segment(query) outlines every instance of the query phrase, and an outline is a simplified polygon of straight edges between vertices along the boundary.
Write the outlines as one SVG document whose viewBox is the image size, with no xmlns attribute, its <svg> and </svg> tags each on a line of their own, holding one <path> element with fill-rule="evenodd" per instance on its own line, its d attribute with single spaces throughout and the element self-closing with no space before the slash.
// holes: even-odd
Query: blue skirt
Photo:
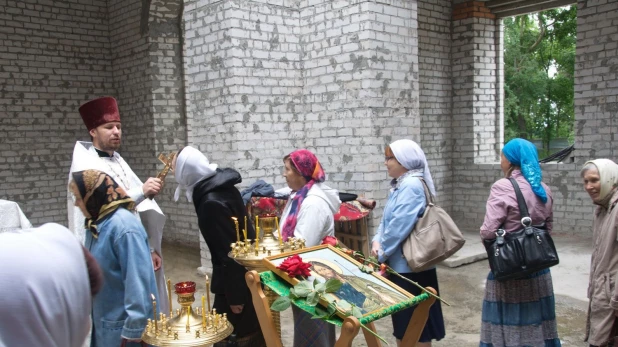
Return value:
<svg viewBox="0 0 618 347">
<path fill-rule="evenodd" d="M 418 342 L 429 342 L 442 339 L 445 335 L 445 329 L 440 300 L 436 300 L 434 304 L 430 307 L 428 319 L 420 337 Z M 432 287 L 440 294 L 438 284 L 437 273 L 435 268 L 416 273 L 401 273 L 401 275 L 415 282 L 424 287 Z M 415 308 L 415 306 L 396 313 L 391 316 L 394 330 L 393 336 L 397 339 L 402 340 L 404 336 L 409 323 Z M 412 284 L 394 275 L 390 275 L 389 280 L 409 292 L 415 295 L 421 295 L 421 290 Z"/>
<path fill-rule="evenodd" d="M 561 347 L 561 343 L 558 337 L 555 313 L 555 302 L 551 274 L 548 268 L 521 279 L 517 279 L 500 282 L 495 280 L 492 272 L 490 271 L 487 279 L 482 310 L 482 318 L 480 347 Z"/>
</svg>

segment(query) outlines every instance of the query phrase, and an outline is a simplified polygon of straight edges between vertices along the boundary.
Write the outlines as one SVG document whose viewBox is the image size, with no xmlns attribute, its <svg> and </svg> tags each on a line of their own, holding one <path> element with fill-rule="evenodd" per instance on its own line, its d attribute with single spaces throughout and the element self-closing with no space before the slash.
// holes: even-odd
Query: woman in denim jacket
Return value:
<svg viewBox="0 0 618 347">
<path fill-rule="evenodd" d="M 426 201 L 422 177 L 432 194 L 436 195 L 434 185 L 424 152 L 414 141 L 403 139 L 391 143 L 385 150 L 385 164 L 389 176 L 393 178 L 391 182 L 391 189 L 378 230 L 372 242 L 372 255 L 377 256 L 380 262 L 387 262 L 389 266 L 402 275 L 424 287 L 432 287 L 439 293 L 437 275 L 435 267 L 421 272 L 415 273 L 410 269 L 403 255 L 402 245 L 425 209 Z M 436 301 L 431 307 L 426 325 L 416 346 L 421 347 L 431 346 L 431 340 L 441 340 L 445 335 L 444 322 L 440 302 Z M 399 347 L 415 308 L 410 308 L 392 315 L 394 332 Z M 408 282 L 397 277 L 390 277 L 391 281 L 414 295 L 421 294 L 420 290 Z"/>
<path fill-rule="evenodd" d="M 86 247 L 98 262 L 104 275 L 104 283 L 102 289 L 94 299 L 92 313 L 93 327 L 91 343 L 92 347 L 120 346 L 124 339 L 128 342 L 125 346 L 138 346 L 149 317 L 153 317 L 152 294 L 156 299 L 157 289 L 147 236 L 139 219 L 132 211 L 135 206 L 134 202 L 118 184 L 108 175 L 98 170 L 87 170 L 72 173 L 73 181 L 69 184 L 75 198 L 75 206 L 79 207 L 85 215 L 86 239 Z"/>
</svg>

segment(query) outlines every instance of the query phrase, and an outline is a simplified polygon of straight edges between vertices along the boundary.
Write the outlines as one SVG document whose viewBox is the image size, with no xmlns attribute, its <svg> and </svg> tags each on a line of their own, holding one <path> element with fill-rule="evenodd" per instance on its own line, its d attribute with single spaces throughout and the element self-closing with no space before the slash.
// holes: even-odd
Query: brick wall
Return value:
<svg viewBox="0 0 618 347">
<path fill-rule="evenodd" d="M 183 147 L 187 144 L 187 122 L 185 108 L 183 54 L 182 40 L 184 28 L 182 20 L 183 0 L 152 0 L 147 12 L 142 7 L 141 32 L 146 35 L 148 41 L 149 71 L 149 79 L 148 84 L 150 91 L 149 101 L 153 122 L 154 132 L 152 137 L 154 154 L 164 153 L 166 155 Z M 157 201 L 167 217 L 164 233 L 164 241 L 172 242 L 197 247 L 199 243 L 199 229 L 195 223 L 195 215 L 193 206 L 182 199 L 177 202 L 173 202 L 173 195 L 177 185 L 170 171 L 163 190 L 158 196 Z M 156 166 L 155 173 L 162 169 L 163 164 L 154 159 Z M 144 13 L 148 13 L 148 17 L 144 18 Z M 143 24 L 147 19 L 147 26 Z M 148 175 L 155 175 L 152 171 Z"/>
<path fill-rule="evenodd" d="M 575 126 L 576 136 L 576 162 L 583 164 L 587 159 L 605 157 L 618 160 L 618 116 L 618 74 L 618 59 L 616 61 L 618 32 L 618 6 L 615 1 L 583 1 L 578 1 L 576 66 L 575 73 L 575 110 L 576 122 Z"/>
<path fill-rule="evenodd" d="M 452 108 L 453 95 L 451 57 L 451 46 L 452 36 L 450 27 L 452 10 L 450 0 L 441 1 L 419 1 L 418 5 L 419 69 L 419 110 L 421 115 L 420 128 L 421 138 L 420 142 L 426 154 L 431 171 L 438 194 L 438 200 L 441 206 L 450 210 L 452 202 L 451 193 L 453 185 L 452 164 L 453 153 Z"/>
<path fill-rule="evenodd" d="M 96 96 L 114 94 L 111 62 L 108 57 L 110 53 L 109 32 L 107 18 L 106 1 L 81 0 L 63 1 L 31 0 L 0 1 L 0 198 L 17 201 L 30 221 L 36 225 L 48 222 L 67 223 L 66 186 L 74 141 L 90 139 L 77 111 L 81 102 Z"/>
</svg>

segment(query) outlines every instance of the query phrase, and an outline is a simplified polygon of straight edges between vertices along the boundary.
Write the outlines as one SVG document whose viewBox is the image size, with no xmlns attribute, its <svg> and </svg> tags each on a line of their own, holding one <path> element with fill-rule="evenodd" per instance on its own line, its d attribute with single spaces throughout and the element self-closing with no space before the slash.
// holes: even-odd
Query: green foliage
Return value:
<svg viewBox="0 0 618 347">
<path fill-rule="evenodd" d="M 555 138 L 566 138 L 573 139 L 574 127 L 574 108 L 573 104 L 574 90 L 574 72 L 576 33 L 576 4 L 566 8 L 554 9 L 534 14 L 504 19 L 504 48 L 505 100 L 504 104 L 505 142 L 515 137 L 542 140 L 544 151 L 538 154 L 542 157 L 548 154 L 550 141 Z"/>
<path fill-rule="evenodd" d="M 278 297 L 271 305 L 271 310 L 276 311 L 283 311 L 290 307 L 291 305 L 291 299 L 288 297 Z"/>
</svg>

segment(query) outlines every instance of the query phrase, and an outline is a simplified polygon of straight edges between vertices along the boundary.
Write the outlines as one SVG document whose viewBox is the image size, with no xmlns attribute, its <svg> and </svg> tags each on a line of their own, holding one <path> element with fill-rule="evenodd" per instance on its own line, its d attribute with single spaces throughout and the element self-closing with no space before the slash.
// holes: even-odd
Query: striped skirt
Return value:
<svg viewBox="0 0 618 347">
<path fill-rule="evenodd" d="M 558 337 L 555 313 L 555 302 L 551 274 L 549 269 L 545 269 L 522 279 L 518 279 L 501 282 L 495 280 L 490 270 L 487 280 L 482 311 L 481 341 L 479 347 L 560 347 L 561 343 Z"/>
</svg>

